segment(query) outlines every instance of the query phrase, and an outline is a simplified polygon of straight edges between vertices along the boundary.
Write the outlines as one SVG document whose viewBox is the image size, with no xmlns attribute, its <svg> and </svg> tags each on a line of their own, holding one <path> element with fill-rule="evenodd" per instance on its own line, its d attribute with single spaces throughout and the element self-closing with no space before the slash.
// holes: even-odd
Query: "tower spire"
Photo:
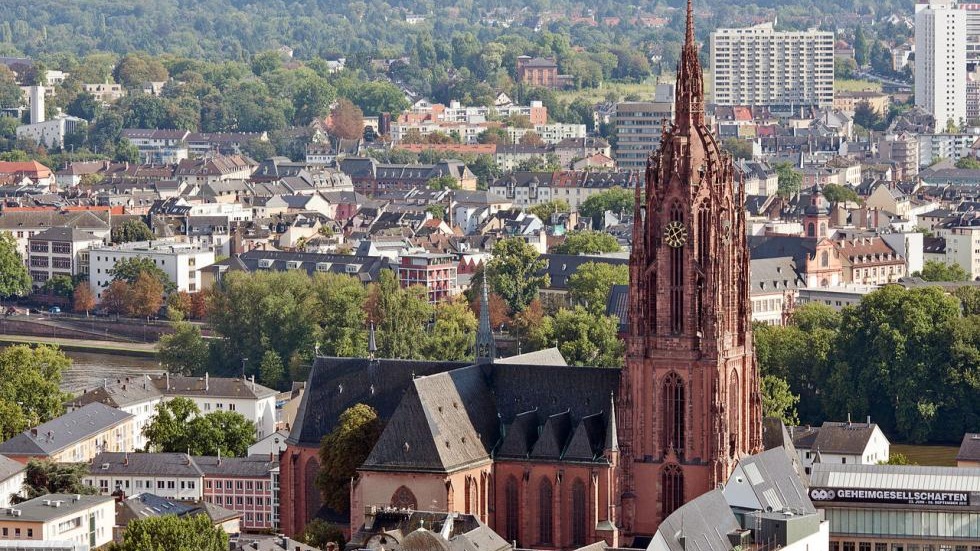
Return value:
<svg viewBox="0 0 980 551">
<path fill-rule="evenodd" d="M 370 323 L 369 336 L 368 348 L 369 354 L 369 359 L 373 361 L 375 358 L 377 350 L 376 338 L 375 333 L 375 325 L 373 321 Z"/>
<path fill-rule="evenodd" d="M 480 304 L 480 313 L 478 331 L 476 337 L 476 359 L 478 363 L 492 363 L 495 356 L 495 345 L 490 318 L 490 313 L 488 293 L 487 275 L 485 270 L 482 284 Z"/>
<path fill-rule="evenodd" d="M 693 0 L 687 0 L 687 6 L 685 42 L 678 63 L 675 105 L 676 109 L 675 120 L 676 126 L 686 135 L 691 127 L 703 124 L 704 118 L 704 109 L 703 76 L 698 55 L 698 46 L 695 38 Z"/>
</svg>

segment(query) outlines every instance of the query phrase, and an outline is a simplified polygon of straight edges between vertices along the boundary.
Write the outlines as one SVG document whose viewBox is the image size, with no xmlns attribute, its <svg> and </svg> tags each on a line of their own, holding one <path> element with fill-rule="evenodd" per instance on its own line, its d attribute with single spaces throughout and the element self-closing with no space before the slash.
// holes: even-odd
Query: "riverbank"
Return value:
<svg viewBox="0 0 980 551">
<path fill-rule="evenodd" d="M 0 344 L 41 344 L 56 345 L 63 350 L 140 357 L 152 359 L 156 357 L 156 345 L 152 343 L 133 343 L 114 341 L 107 341 L 34 336 L 10 335 L 0 335 Z"/>
</svg>

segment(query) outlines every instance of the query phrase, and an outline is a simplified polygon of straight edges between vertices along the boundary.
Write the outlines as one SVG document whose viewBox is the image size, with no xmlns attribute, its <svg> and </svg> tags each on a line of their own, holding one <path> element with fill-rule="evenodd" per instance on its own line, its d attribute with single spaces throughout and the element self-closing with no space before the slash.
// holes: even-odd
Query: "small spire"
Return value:
<svg viewBox="0 0 980 551">
<path fill-rule="evenodd" d="M 610 392 L 610 405 L 609 414 L 607 418 L 607 422 L 605 440 L 605 449 L 608 451 L 619 451 L 617 428 L 616 420 L 615 397 L 613 392 Z"/>
<path fill-rule="evenodd" d="M 687 1 L 687 16 L 685 41 L 678 64 L 675 98 L 675 123 L 682 131 L 688 131 L 693 127 L 702 125 L 704 121 L 704 105 L 703 76 L 698 55 L 698 48 L 694 32 L 694 13 L 692 0 Z"/>
<path fill-rule="evenodd" d="M 478 330 L 476 337 L 476 351 L 475 355 L 478 363 L 492 363 L 496 353 L 495 344 L 490 318 L 489 296 L 486 270 L 484 270 L 481 292 L 480 305 L 480 314 Z"/>
<path fill-rule="evenodd" d="M 377 350 L 375 331 L 375 326 L 372 320 L 370 325 L 369 334 L 368 350 L 369 352 L 369 359 L 373 361 L 375 359 Z"/>
</svg>

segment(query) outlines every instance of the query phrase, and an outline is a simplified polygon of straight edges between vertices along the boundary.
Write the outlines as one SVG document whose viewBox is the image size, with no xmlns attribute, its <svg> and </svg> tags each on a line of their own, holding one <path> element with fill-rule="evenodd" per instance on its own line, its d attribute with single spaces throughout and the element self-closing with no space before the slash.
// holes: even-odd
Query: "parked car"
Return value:
<svg viewBox="0 0 980 551">
<path fill-rule="evenodd" d="M 49 308 L 48 312 L 53 314 L 57 314 L 61 313 L 61 308 L 57 306 L 53 306 Z"/>
</svg>

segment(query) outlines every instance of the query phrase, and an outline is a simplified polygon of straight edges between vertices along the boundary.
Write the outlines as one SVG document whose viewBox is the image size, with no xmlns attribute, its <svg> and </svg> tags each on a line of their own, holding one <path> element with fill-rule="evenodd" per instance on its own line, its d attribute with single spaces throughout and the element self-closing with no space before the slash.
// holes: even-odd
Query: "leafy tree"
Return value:
<svg viewBox="0 0 980 551">
<path fill-rule="evenodd" d="M 118 226 L 114 226 L 111 231 L 111 238 L 114 243 L 123 243 L 152 240 L 155 236 L 150 229 L 142 220 L 136 219 L 131 219 Z"/>
<path fill-rule="evenodd" d="M 46 281 L 42 287 L 42 290 L 47 293 L 64 297 L 71 297 L 74 290 L 75 284 L 71 276 L 65 275 L 56 275 Z"/>
<path fill-rule="evenodd" d="M 259 377 L 262 384 L 271 388 L 281 388 L 283 380 L 286 374 L 286 369 L 281 359 L 275 351 L 269 350 L 263 356 L 259 368 Z"/>
<path fill-rule="evenodd" d="M 629 271 L 627 265 L 615 265 L 604 262 L 588 262 L 579 266 L 568 280 L 569 295 L 573 302 L 583 306 L 594 315 L 600 315 L 604 314 L 613 285 L 625 285 L 629 283 Z"/>
<path fill-rule="evenodd" d="M 980 169 L 980 160 L 975 157 L 969 156 L 964 156 L 959 159 L 955 164 L 956 168 L 963 169 L 977 170 Z"/>
<path fill-rule="evenodd" d="M 828 202 L 835 204 L 845 202 L 861 203 L 861 199 L 855 190 L 849 187 L 831 183 L 823 187 L 822 193 Z"/>
<path fill-rule="evenodd" d="M 535 147 L 544 147 L 546 144 L 542 138 L 536 132 L 532 131 L 526 131 L 521 137 L 519 141 L 520 145 Z"/>
<path fill-rule="evenodd" d="M 113 281 L 123 281 L 130 284 L 135 284 L 142 273 L 146 273 L 162 285 L 166 292 L 171 292 L 176 289 L 176 285 L 172 282 L 167 274 L 160 268 L 156 265 L 152 259 L 143 257 L 135 258 L 123 259 L 116 262 L 111 272 L 113 276 Z"/>
<path fill-rule="evenodd" d="M 367 340 L 365 330 L 367 323 L 367 315 L 363 307 L 367 297 L 367 290 L 361 282 L 350 276 L 338 274 L 317 274 L 313 281 L 313 290 L 317 296 L 323 318 L 320 322 L 321 330 L 318 337 L 323 354 L 340 357 L 364 357 L 367 353 Z"/>
<path fill-rule="evenodd" d="M 623 364 L 624 344 L 618 337 L 618 320 L 613 316 L 595 315 L 579 305 L 573 309 L 561 309 L 545 324 L 550 340 L 555 341 L 563 356 L 570 365 L 584 366 L 617 367 Z"/>
<path fill-rule="evenodd" d="M 789 197 L 800 191 L 802 184 L 802 174 L 796 171 L 791 163 L 786 162 L 776 163 L 774 167 L 777 173 L 778 179 L 778 194 L 783 197 Z"/>
<path fill-rule="evenodd" d="M 870 51 L 870 45 L 861 26 L 857 26 L 854 37 L 853 45 L 855 52 L 855 60 L 859 66 L 863 66 L 867 65 Z"/>
<path fill-rule="evenodd" d="M 572 211 L 567 201 L 563 199 L 555 199 L 543 202 L 528 208 L 527 211 L 533 214 L 546 223 L 547 223 L 551 220 L 551 216 L 556 213 L 567 213 Z"/>
<path fill-rule="evenodd" d="M 435 320 L 426 345 L 426 357 L 433 360 L 454 361 L 469 360 L 473 358 L 478 320 L 465 301 L 457 299 L 440 302 L 435 308 Z"/>
<path fill-rule="evenodd" d="M 158 404 L 155 409 L 155 415 L 143 429 L 143 434 L 147 439 L 147 451 L 164 452 L 188 452 L 192 455 L 207 455 L 242 456 L 247 453 L 247 449 L 255 440 L 255 426 L 239 413 L 232 411 L 216 411 L 203 415 L 195 403 L 187 398 L 178 397 L 169 401 Z"/>
<path fill-rule="evenodd" d="M 723 149 L 727 151 L 736 159 L 740 159 L 751 160 L 753 156 L 753 145 L 751 141 L 734 138 L 729 138 L 723 141 Z"/>
<path fill-rule="evenodd" d="M 316 482 L 324 500 L 324 504 L 339 513 L 347 513 L 350 508 L 350 480 L 357 476 L 357 469 L 362 465 L 381 436 L 383 426 L 376 411 L 368 405 L 356 404 L 343 412 L 338 419 L 338 423 L 331 432 L 323 437 L 319 453 L 321 469 Z"/>
<path fill-rule="evenodd" d="M 167 310 L 167 318 L 172 321 L 176 322 L 185 319 L 191 310 L 192 304 L 191 294 L 183 291 L 170 293 L 166 298 L 165 302 Z"/>
<path fill-rule="evenodd" d="M 327 549 L 328 544 L 332 543 L 337 544 L 338 548 L 343 549 L 345 543 L 344 533 L 342 529 L 336 525 L 327 522 L 319 518 L 315 518 L 306 524 L 302 532 L 297 539 L 304 544 L 320 549 Z"/>
<path fill-rule="evenodd" d="M 552 248 L 552 252 L 558 254 L 585 255 L 615 252 L 619 252 L 621 248 L 616 238 L 607 233 L 599 231 L 574 231 L 567 234 L 565 240 L 561 243 Z"/>
<path fill-rule="evenodd" d="M 776 417 L 782 420 L 786 425 L 790 426 L 799 424 L 796 406 L 799 400 L 799 396 L 792 393 L 788 384 L 784 379 L 771 375 L 767 375 L 762 378 L 761 384 L 762 400 L 762 411 L 764 417 Z"/>
<path fill-rule="evenodd" d="M 633 191 L 614 186 L 608 190 L 591 196 L 581 203 L 578 210 L 581 216 L 591 218 L 594 228 L 601 228 L 605 212 L 609 211 L 619 214 L 633 213 L 635 199 Z"/>
<path fill-rule="evenodd" d="M 69 102 L 65 108 L 66 113 L 73 116 L 81 118 L 87 121 L 91 121 L 95 119 L 101 111 L 101 105 L 92 94 L 85 92 L 81 92 L 75 96 L 73 100 Z"/>
<path fill-rule="evenodd" d="M 546 263 L 532 246 L 518 237 L 500 240 L 494 245 L 492 259 L 488 262 L 486 272 L 489 284 L 493 290 L 507 302 L 512 312 L 519 312 L 525 309 L 529 303 L 537 297 L 539 289 L 550 285 L 550 278 L 547 274 L 537 275 L 546 268 Z"/>
<path fill-rule="evenodd" d="M 460 189 L 460 182 L 453 176 L 449 174 L 447 174 L 440 176 L 431 178 L 425 183 L 429 190 L 451 190 Z"/>
<path fill-rule="evenodd" d="M 915 277 L 920 277 L 926 281 L 947 282 L 969 281 L 971 278 L 971 274 L 957 264 L 948 265 L 939 261 L 931 260 L 924 263 L 923 269 L 912 274 Z"/>
<path fill-rule="evenodd" d="M 49 494 L 72 494 L 93 495 L 97 493 L 96 488 L 85 484 L 83 480 L 89 473 L 88 465 L 84 463 L 60 463 L 44 459 L 30 459 L 26 465 L 24 482 L 21 495 L 17 496 L 17 501 L 25 501 Z"/>
<path fill-rule="evenodd" d="M 21 89 L 17 84 L 15 74 L 5 66 L 0 69 L 0 109 L 14 109 L 23 105 L 24 95 Z"/>
<path fill-rule="evenodd" d="M 908 465 L 917 465 L 917 463 L 912 462 L 906 455 L 901 453 L 895 452 L 890 452 L 888 461 L 879 461 L 878 464 L 881 465 L 897 465 L 901 466 Z"/>
<path fill-rule="evenodd" d="M 282 68 L 282 56 L 278 51 L 272 50 L 268 50 L 258 54 L 253 57 L 251 65 L 252 72 L 259 77 Z"/>
<path fill-rule="evenodd" d="M 957 297 L 961 302 L 964 316 L 976 316 L 980 315 L 980 287 L 972 286 L 963 286 L 953 290 L 953 295 Z"/>
<path fill-rule="evenodd" d="M 131 296 L 131 286 L 125 280 L 115 280 L 110 282 L 106 288 L 101 294 L 101 305 L 109 314 L 124 315 L 128 315 L 128 308 L 132 301 Z"/>
<path fill-rule="evenodd" d="M 477 184 L 479 189 L 487 189 L 490 181 L 500 177 L 504 173 L 492 156 L 487 154 L 478 155 L 473 161 L 467 163 L 467 167 L 472 171 L 477 178 Z"/>
<path fill-rule="evenodd" d="M 158 357 L 162 365 L 171 373 L 186 375 L 198 375 L 202 373 L 208 362 L 209 356 L 209 348 L 207 342 L 203 339 L 200 328 L 196 325 L 182 321 L 173 323 L 173 332 L 160 337 L 157 347 Z"/>
<path fill-rule="evenodd" d="M 34 348 L 28 345 L 12 345 L 0 350 L 0 414 L 0 439 L 5 440 L 31 427 L 48 421 L 64 413 L 63 403 L 70 397 L 60 389 L 62 375 L 71 366 L 71 360 L 54 346 L 40 345 Z"/>
<path fill-rule="evenodd" d="M 354 139 L 362 136 L 363 130 L 363 113 L 358 107 L 348 100 L 344 98 L 340 98 L 336 103 L 330 114 L 330 132 L 337 137 L 347 139 Z"/>
<path fill-rule="evenodd" d="M 371 286 L 365 308 L 370 319 L 377 324 L 377 336 L 378 356 L 387 358 L 420 359 L 425 358 L 423 346 L 427 339 L 426 327 L 431 319 L 433 310 L 424 287 L 416 286 L 405 289 L 401 288 L 394 273 L 390 271 L 383 271 L 377 283 Z"/>
<path fill-rule="evenodd" d="M 87 282 L 83 282 L 76 286 L 73 292 L 73 311 L 76 313 L 84 313 L 88 314 L 95 306 L 95 298 Z"/>
<path fill-rule="evenodd" d="M 129 300 L 125 308 L 127 316 L 148 318 L 156 315 L 159 311 L 163 304 L 163 298 L 164 288 L 162 283 L 150 273 L 142 270 L 137 277 L 136 281 L 130 285 L 130 291 L 127 296 Z"/>
<path fill-rule="evenodd" d="M 508 133 L 504 129 L 497 127 L 490 127 L 480 133 L 477 137 L 477 142 L 481 144 L 501 144 L 506 145 L 510 142 Z"/>
<path fill-rule="evenodd" d="M 169 76 L 166 69 L 160 61 L 145 54 L 135 53 L 123 56 L 116 67 L 114 73 L 115 80 L 127 88 L 132 88 L 140 86 L 145 82 L 158 82 L 167 80 Z"/>
<path fill-rule="evenodd" d="M 222 528 L 214 525 L 208 515 L 202 513 L 188 516 L 165 515 L 135 519 L 128 524 L 120 542 L 110 544 L 109 551 L 226 551 L 229 545 L 229 536 Z"/>
<path fill-rule="evenodd" d="M 9 232 L 0 232 L 0 297 L 7 297 L 25 295 L 31 290 L 31 280 L 24 262 L 17 249 L 15 240 Z"/>
</svg>

